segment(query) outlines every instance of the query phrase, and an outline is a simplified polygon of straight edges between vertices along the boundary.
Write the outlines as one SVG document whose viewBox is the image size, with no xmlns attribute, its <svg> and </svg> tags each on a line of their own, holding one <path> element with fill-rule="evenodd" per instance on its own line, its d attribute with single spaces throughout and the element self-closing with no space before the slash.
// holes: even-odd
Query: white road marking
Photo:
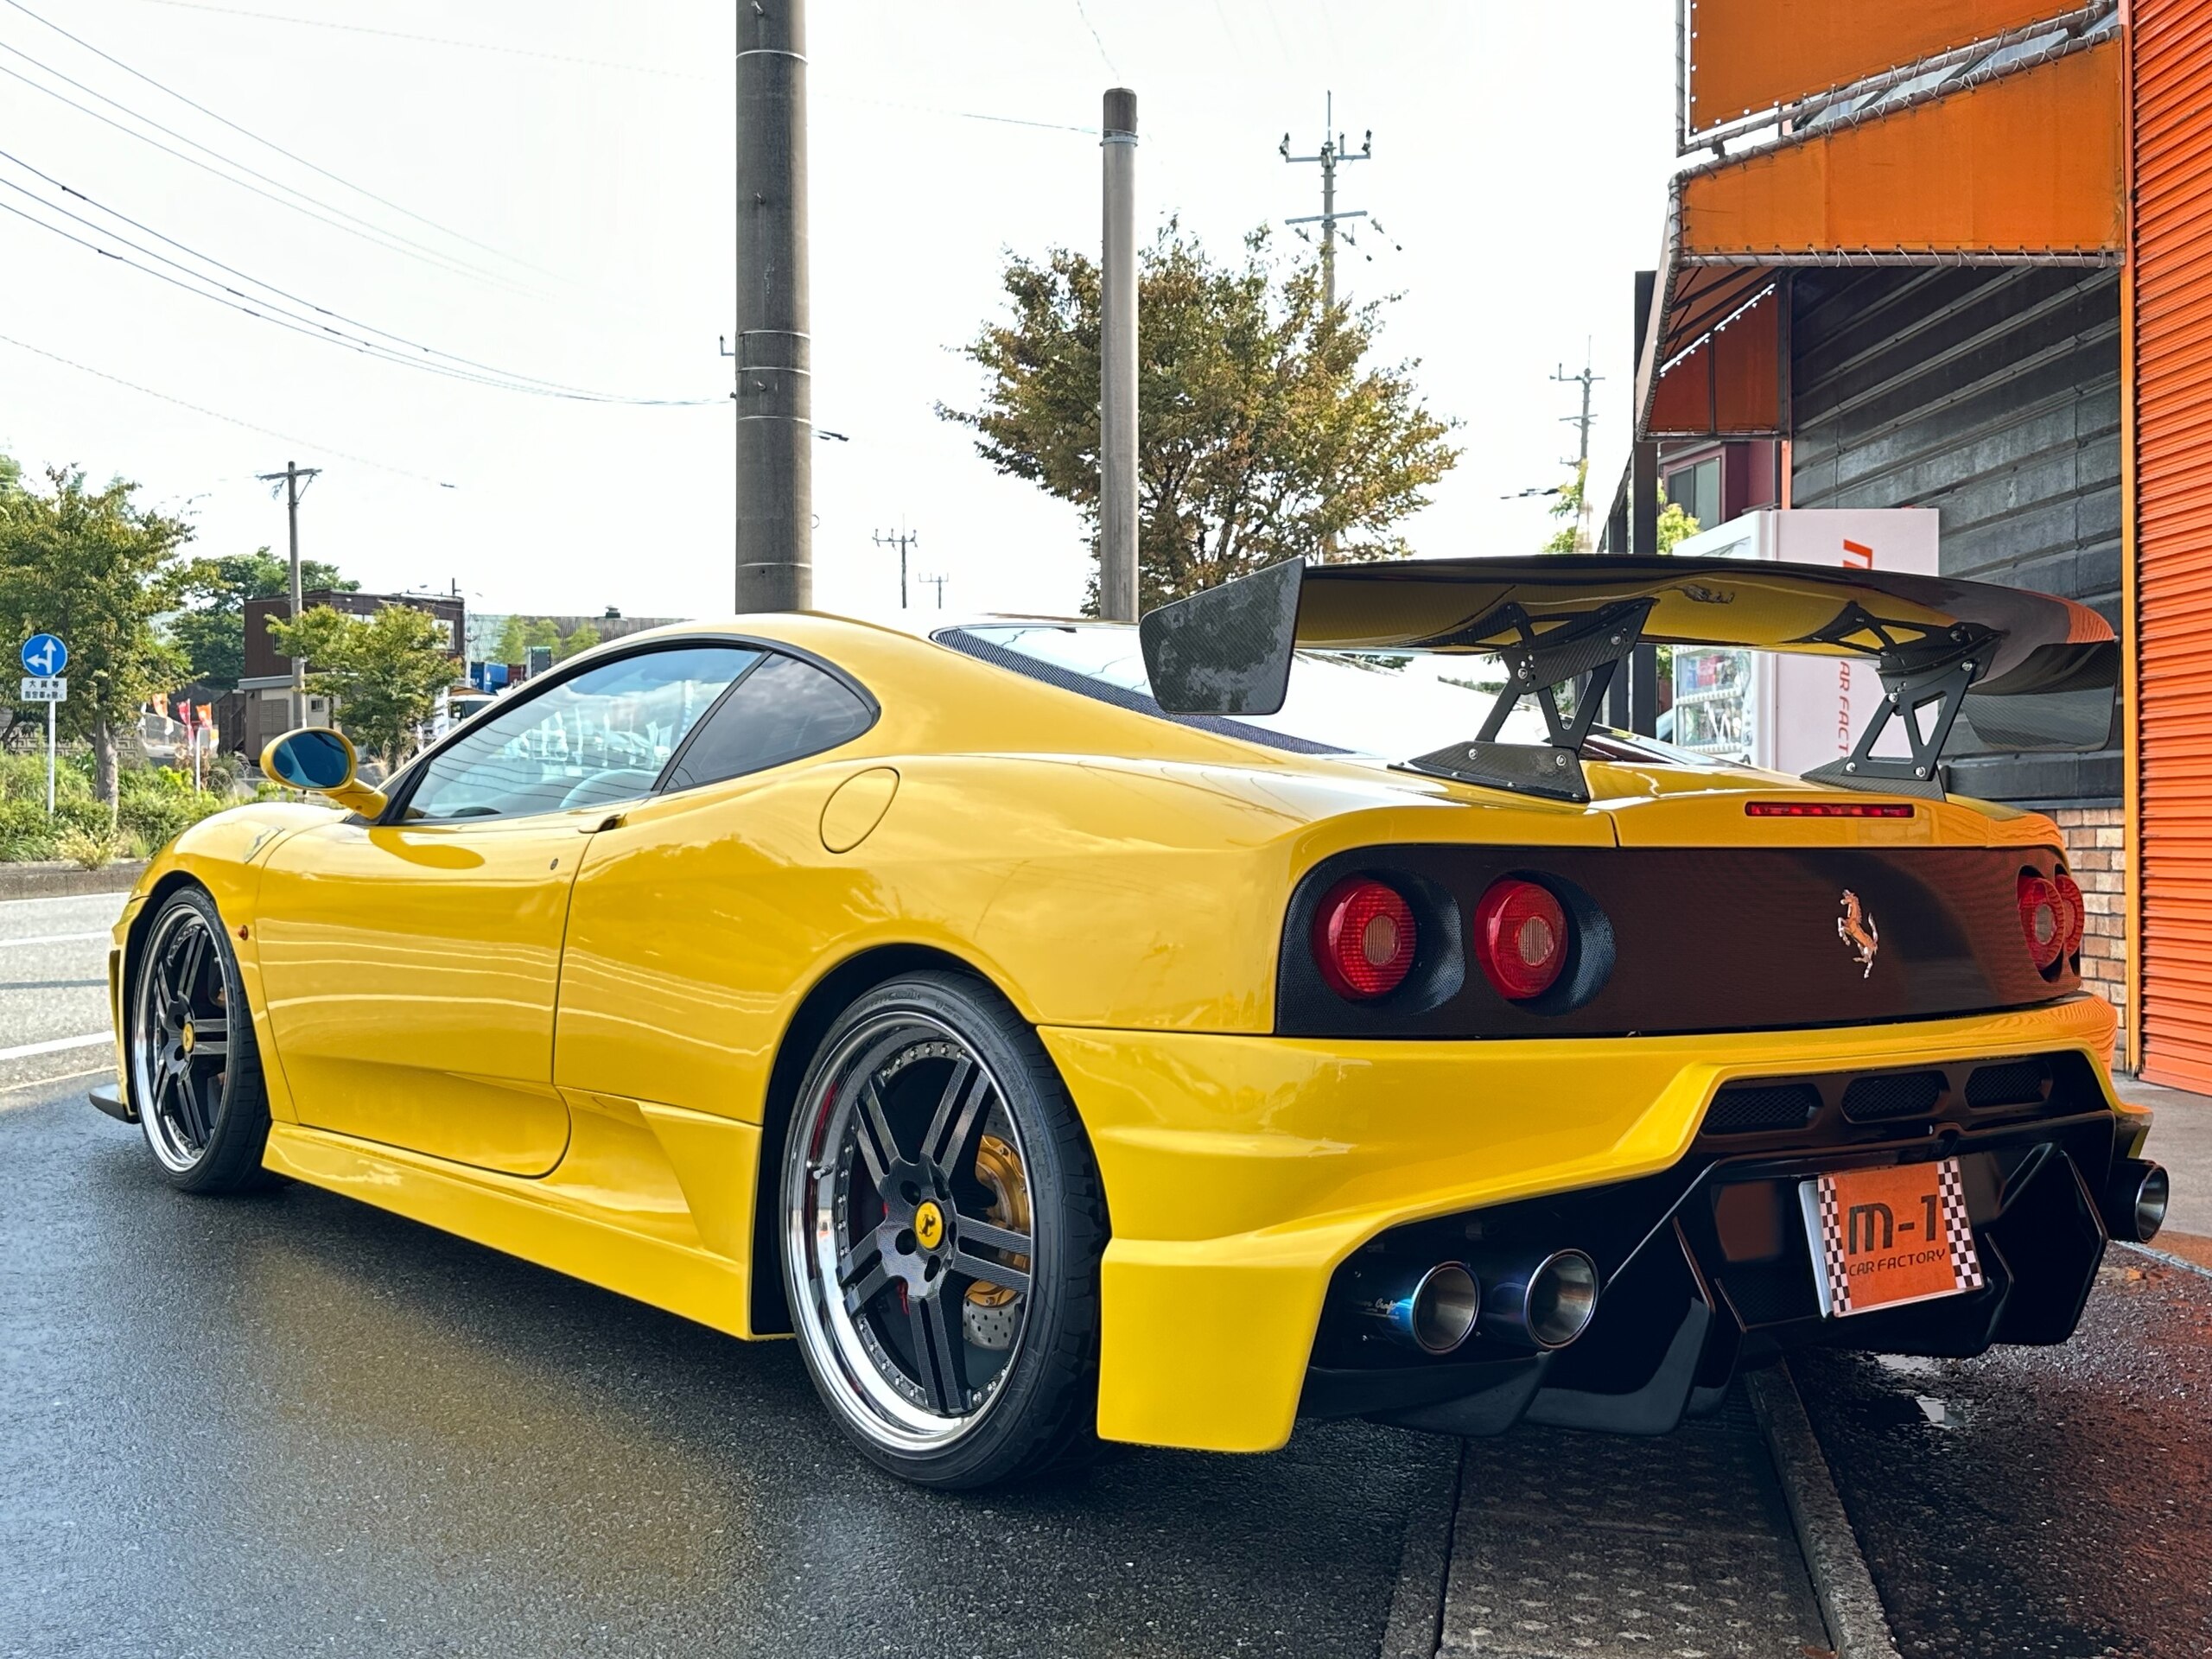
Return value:
<svg viewBox="0 0 2212 1659">
<path fill-rule="evenodd" d="M 0 1050 L 0 1062 L 3 1062 L 112 1043 L 115 1039 L 111 1031 L 51 1039 Z"/>
<path fill-rule="evenodd" d="M 120 889 L 110 892 L 48 895 L 0 900 L 0 910 L 18 906 L 67 903 L 82 903 L 89 899 L 107 899 L 115 902 L 118 913 L 130 895 Z"/>
<path fill-rule="evenodd" d="M 21 938 L 0 938 L 0 947 L 16 947 L 85 942 L 98 940 L 112 940 L 111 930 Z"/>
</svg>

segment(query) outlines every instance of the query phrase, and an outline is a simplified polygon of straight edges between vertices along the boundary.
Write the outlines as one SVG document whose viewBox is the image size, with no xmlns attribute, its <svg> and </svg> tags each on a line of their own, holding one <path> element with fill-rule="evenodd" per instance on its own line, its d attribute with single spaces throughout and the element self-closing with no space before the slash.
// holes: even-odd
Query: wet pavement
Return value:
<svg viewBox="0 0 2212 1659">
<path fill-rule="evenodd" d="M 1377 1650 L 1413 1516 L 1450 1476 L 1455 1442 L 1355 1423 L 1303 1429 L 1282 1454 L 1243 1459 L 1119 1448 L 1065 1485 L 978 1497 L 931 1496 L 890 1482 L 847 1448 L 817 1407 L 790 1344 L 745 1344 L 363 1206 L 296 1185 L 260 1199 L 190 1200 L 158 1182 L 136 1132 L 94 1114 L 75 1081 L 14 1095 L 0 1115 L 0 1656 L 66 1656 L 610 1655 L 1365 1655 Z"/>
<path fill-rule="evenodd" d="M 1835 1354 L 1801 1356 L 1791 1365 L 1906 1659 L 2202 1659 L 2212 1648 L 2212 1274 L 2113 1246 L 2072 1344 L 2059 1349 L 2003 1349 L 1971 1361 L 1908 1360 Z"/>
</svg>

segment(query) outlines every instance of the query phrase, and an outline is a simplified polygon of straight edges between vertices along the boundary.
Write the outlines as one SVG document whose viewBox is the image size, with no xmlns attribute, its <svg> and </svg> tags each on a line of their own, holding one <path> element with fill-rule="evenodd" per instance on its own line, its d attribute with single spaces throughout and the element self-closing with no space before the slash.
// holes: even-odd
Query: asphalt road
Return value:
<svg viewBox="0 0 2212 1659">
<path fill-rule="evenodd" d="M 819 1409 L 790 1344 L 746 1344 L 359 1205 L 297 1185 L 243 1201 L 188 1199 L 158 1181 L 137 1132 L 92 1111 L 78 1079 L 0 1095 L 0 1656 L 548 1656 L 1365 1655 L 1377 1649 L 1412 1516 L 1450 1478 L 1456 1443 L 1359 1424 L 1304 1429 L 1282 1454 L 1246 1459 L 1119 1449 L 1066 1485 L 976 1498 L 931 1496 L 889 1481 L 848 1450 Z"/>
<path fill-rule="evenodd" d="M 1912 1659 L 2197 1659 L 2212 1650 L 2212 1274 L 2113 1246 L 2072 1343 L 2057 1349 L 2000 1349 L 1971 1361 L 1914 1360 L 1833 1354 L 1801 1357 L 1792 1366 L 1904 1654 Z"/>
<path fill-rule="evenodd" d="M 10 1098 L 5 1087 L 109 1065 L 112 1057 L 101 1044 L 69 1044 L 69 1039 L 103 1035 L 111 1028 L 106 988 L 106 957 L 110 932 L 127 895 L 113 893 L 75 897 L 0 901 L 0 1106 Z"/>
</svg>

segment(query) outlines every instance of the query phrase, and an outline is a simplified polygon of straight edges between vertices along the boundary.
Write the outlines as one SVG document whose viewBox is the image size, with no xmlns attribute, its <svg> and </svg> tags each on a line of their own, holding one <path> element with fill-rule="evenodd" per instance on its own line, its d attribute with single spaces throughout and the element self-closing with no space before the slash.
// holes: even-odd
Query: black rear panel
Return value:
<svg viewBox="0 0 2212 1659">
<path fill-rule="evenodd" d="M 2003 1010 L 2050 1001 L 2079 991 L 2078 960 L 2042 973 L 2027 953 L 2017 904 L 2022 871 L 2050 876 L 2064 864 L 2050 849 L 1564 849 L 1416 845 L 1363 849 L 1328 858 L 1299 885 L 1286 918 L 1275 1027 L 1283 1035 L 1429 1038 L 1657 1034 L 1877 1023 Z M 1499 996 L 1474 963 L 1433 963 L 1433 951 L 1460 952 L 1474 905 L 1492 880 L 1508 874 L 1545 882 L 1577 920 L 1580 944 L 1560 982 L 1575 988 L 1521 1005 Z M 1331 991 L 1315 968 L 1310 938 L 1315 907 L 1340 880 L 1363 873 L 1393 883 L 1408 897 L 1421 928 L 1423 959 L 1401 989 L 1373 1003 L 1351 1003 Z M 1847 893 L 1855 895 L 1863 933 L 1878 936 L 1871 963 L 1842 931 Z M 1999 1092 L 2037 1086 L 2001 1079 Z"/>
</svg>

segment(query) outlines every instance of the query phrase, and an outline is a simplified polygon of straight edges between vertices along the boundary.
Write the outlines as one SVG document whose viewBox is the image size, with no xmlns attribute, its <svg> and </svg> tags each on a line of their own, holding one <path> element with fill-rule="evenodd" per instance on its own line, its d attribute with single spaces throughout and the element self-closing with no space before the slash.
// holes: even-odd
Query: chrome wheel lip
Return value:
<svg viewBox="0 0 2212 1659">
<path fill-rule="evenodd" d="M 211 1016 L 194 1007 L 190 982 L 181 995 L 171 994 L 162 975 L 166 961 L 188 931 L 197 930 L 205 936 L 204 952 L 213 958 L 213 971 L 224 986 L 226 1009 L 232 1000 L 216 930 L 195 907 L 180 904 L 162 915 L 141 956 L 141 969 L 131 995 L 129 1053 L 131 1087 L 148 1143 L 160 1164 L 174 1174 L 189 1174 L 204 1159 L 221 1109 L 220 1090 L 208 1110 L 207 1134 L 194 1146 L 188 1128 L 162 1106 L 162 1072 L 181 1064 L 190 1087 L 196 1051 L 203 1065 L 209 1055 L 203 1040 L 212 1021 L 223 1027 L 223 1046 L 215 1052 L 228 1060 L 228 1013 Z M 208 971 L 204 959 L 190 976 L 196 982 Z"/>
<path fill-rule="evenodd" d="M 829 1153 L 854 1109 L 852 1084 L 874 1076 L 890 1058 L 919 1042 L 948 1044 L 981 1075 L 1002 1107 L 1008 1101 L 1002 1080 L 973 1044 L 944 1020 L 918 1008 L 885 1008 L 853 1028 L 812 1074 L 816 1084 L 799 1103 L 784 1169 L 785 1248 L 796 1284 L 791 1311 L 794 1330 L 840 1414 L 868 1441 L 907 1454 L 941 1452 L 972 1436 L 995 1408 L 1026 1345 L 1031 1297 L 1024 1294 L 1016 1330 L 996 1372 L 966 1413 L 950 1417 L 907 1397 L 889 1382 L 874 1352 L 881 1340 L 848 1312 L 841 1286 L 839 1208 L 846 1182 Z M 1030 1167 L 1020 1126 L 1007 1106 L 1004 1113 L 1022 1169 Z M 929 1192 L 923 1198 L 942 1202 L 947 1227 L 956 1232 L 960 1224 L 948 1192 Z M 1032 1283 L 1039 1265 L 1034 1209 L 1030 1222 Z"/>
</svg>

